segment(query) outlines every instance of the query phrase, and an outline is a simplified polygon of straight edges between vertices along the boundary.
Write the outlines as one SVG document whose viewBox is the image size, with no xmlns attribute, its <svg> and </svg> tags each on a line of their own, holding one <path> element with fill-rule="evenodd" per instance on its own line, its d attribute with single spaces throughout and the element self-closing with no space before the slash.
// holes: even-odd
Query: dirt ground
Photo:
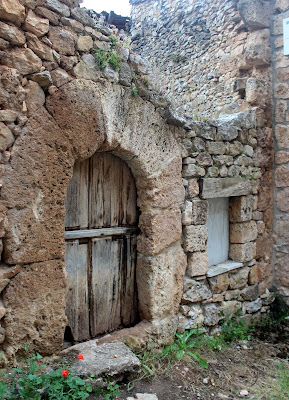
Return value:
<svg viewBox="0 0 289 400">
<path fill-rule="evenodd" d="M 289 382 L 286 390 L 275 396 L 274 388 L 278 387 L 278 372 L 281 366 L 289 372 L 289 321 L 284 321 L 275 332 L 263 332 L 259 330 L 250 341 L 244 341 L 232 344 L 224 349 L 212 352 L 208 350 L 200 351 L 201 356 L 209 362 L 209 369 L 202 369 L 198 365 L 181 361 L 173 366 L 164 367 L 162 372 L 150 379 L 143 379 L 141 375 L 136 379 L 121 387 L 121 394 L 117 397 L 122 400 L 137 393 L 155 393 L 159 400 L 182 400 L 237 399 L 242 398 L 241 391 L 247 391 L 246 399 L 271 400 L 280 399 L 284 400 L 289 399 Z"/>
</svg>

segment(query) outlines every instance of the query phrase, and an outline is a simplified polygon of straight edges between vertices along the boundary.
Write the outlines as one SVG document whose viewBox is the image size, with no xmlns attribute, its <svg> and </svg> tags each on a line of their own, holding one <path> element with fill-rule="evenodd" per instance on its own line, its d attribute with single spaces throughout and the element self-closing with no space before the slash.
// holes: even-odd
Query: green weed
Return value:
<svg viewBox="0 0 289 400">
<path fill-rule="evenodd" d="M 116 46 L 117 42 L 117 40 L 115 36 L 114 35 L 110 35 L 109 38 L 111 42 L 112 46 Z"/>
<path fill-rule="evenodd" d="M 131 89 L 131 93 L 134 97 L 137 96 L 138 92 L 137 87 L 133 84 L 132 83 Z"/>
<path fill-rule="evenodd" d="M 272 389 L 270 393 L 267 396 L 267 400 L 284 400 L 289 398 L 289 371 L 282 362 L 278 365 L 277 380 L 277 384 L 274 389 Z"/>
<path fill-rule="evenodd" d="M 16 368 L 13 368 L 10 374 L 1 374 L 0 389 L 0 396 L 1 400 L 19 399 L 22 400 L 39 400 L 43 399 L 54 400 L 83 400 L 88 398 L 92 391 L 91 385 L 83 380 L 79 377 L 74 375 L 72 371 L 59 369 L 46 372 L 46 365 L 39 365 L 39 361 L 42 359 L 42 355 L 36 354 L 27 358 L 23 364 Z"/>
<path fill-rule="evenodd" d="M 95 56 L 95 60 L 98 66 L 101 70 L 105 69 L 107 65 L 111 65 L 109 66 L 116 71 L 120 70 L 121 64 L 121 57 L 116 52 L 112 51 L 107 51 L 99 49 L 95 51 L 96 55 Z"/>
<path fill-rule="evenodd" d="M 96 394 L 99 397 L 103 400 L 113 400 L 120 395 L 119 386 L 120 385 L 109 383 L 106 387 L 97 389 Z"/>
<path fill-rule="evenodd" d="M 196 351 L 197 339 L 199 334 L 197 329 L 193 329 L 186 331 L 182 334 L 176 333 L 174 342 L 170 344 L 162 346 L 158 349 L 153 348 L 145 350 L 143 353 L 137 355 L 140 360 L 142 367 L 143 377 L 149 377 L 161 372 L 165 372 L 170 366 L 176 364 L 180 359 L 188 363 L 197 361 L 202 368 L 208 368 L 208 364 Z"/>
</svg>

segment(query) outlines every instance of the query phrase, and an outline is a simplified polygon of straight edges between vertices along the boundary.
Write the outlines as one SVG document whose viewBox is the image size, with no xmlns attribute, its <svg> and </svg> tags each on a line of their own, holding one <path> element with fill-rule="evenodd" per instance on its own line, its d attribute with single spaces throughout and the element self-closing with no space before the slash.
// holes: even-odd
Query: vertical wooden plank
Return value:
<svg viewBox="0 0 289 400">
<path fill-rule="evenodd" d="M 123 167 L 123 184 L 119 194 L 122 198 L 123 209 L 123 213 L 122 226 L 135 226 L 137 223 L 137 203 L 136 188 L 133 176 L 128 166 L 124 162 Z"/>
<path fill-rule="evenodd" d="M 86 160 L 82 162 L 76 162 L 73 171 L 73 175 L 68 187 L 65 202 L 66 211 L 65 222 L 65 228 L 88 228 L 88 190 L 89 162 L 90 161 Z"/>
<path fill-rule="evenodd" d="M 90 160 L 90 175 L 89 198 L 89 228 L 98 228 L 103 226 L 104 207 L 103 192 L 103 184 L 104 180 L 103 169 L 103 158 L 96 153 Z"/>
<path fill-rule="evenodd" d="M 66 304 L 66 313 L 73 337 L 75 341 L 87 340 L 90 336 L 89 331 L 89 310 L 88 287 L 87 275 L 88 263 L 88 244 L 79 244 L 79 240 L 67 241 L 66 244 L 65 260 L 68 277 Z"/>
<path fill-rule="evenodd" d="M 103 173 L 104 177 L 103 188 L 103 200 L 104 198 L 103 204 L 104 210 L 103 227 L 110 227 L 111 225 L 111 199 L 112 181 L 112 177 L 115 172 L 113 169 L 112 164 L 112 155 L 107 153 L 101 153 L 101 157 L 103 158 L 103 166 L 104 164 Z"/>
<path fill-rule="evenodd" d="M 110 188 L 111 186 L 111 226 L 114 227 L 118 226 L 122 226 L 123 212 L 122 196 L 121 196 L 123 185 L 123 161 L 117 157 L 111 155 L 111 160 L 112 170 Z"/>
<path fill-rule="evenodd" d="M 91 305 L 90 310 L 91 332 L 92 338 L 99 334 L 111 331 L 120 327 L 121 322 L 120 315 L 120 285 L 119 281 L 120 277 L 119 270 L 119 264 L 120 240 L 112 240 L 112 238 L 107 238 L 103 239 L 92 239 L 92 273 L 90 293 Z"/>
<path fill-rule="evenodd" d="M 135 323 L 137 319 L 138 307 L 137 298 L 136 275 L 135 267 L 136 263 L 136 235 L 126 235 L 123 240 L 127 244 L 123 247 L 126 254 L 124 257 L 122 265 L 122 285 L 121 308 L 121 313 L 122 325 L 129 326 Z"/>
</svg>

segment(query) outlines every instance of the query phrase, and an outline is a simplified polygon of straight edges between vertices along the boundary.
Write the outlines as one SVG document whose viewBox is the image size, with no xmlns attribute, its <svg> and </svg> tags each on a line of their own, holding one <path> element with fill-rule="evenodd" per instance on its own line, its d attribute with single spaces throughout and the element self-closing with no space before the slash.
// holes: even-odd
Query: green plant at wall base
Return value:
<svg viewBox="0 0 289 400">
<path fill-rule="evenodd" d="M 140 354 L 137 354 L 142 366 L 143 378 L 147 378 L 159 373 L 163 373 L 167 366 L 177 363 L 179 360 L 183 360 L 188 363 L 197 361 L 200 367 L 204 368 L 208 368 L 208 364 L 196 351 L 197 338 L 199 337 L 199 333 L 198 329 L 193 329 L 186 331 L 182 334 L 176 332 L 175 338 L 173 343 L 163 346 L 157 350 L 154 348 L 147 350 Z"/>
<path fill-rule="evenodd" d="M 112 51 L 107 51 L 99 49 L 98 49 L 94 52 L 96 53 L 95 58 L 95 60 L 100 70 L 101 69 L 102 70 L 106 68 L 108 64 L 109 64 L 111 68 L 117 71 L 120 69 L 121 65 L 121 58 L 116 52 Z"/>
</svg>

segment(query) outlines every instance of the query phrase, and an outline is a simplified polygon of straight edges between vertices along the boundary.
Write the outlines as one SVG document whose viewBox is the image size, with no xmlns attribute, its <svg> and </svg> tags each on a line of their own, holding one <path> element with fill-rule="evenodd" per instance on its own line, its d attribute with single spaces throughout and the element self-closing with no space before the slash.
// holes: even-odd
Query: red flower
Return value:
<svg viewBox="0 0 289 400">
<path fill-rule="evenodd" d="M 69 371 L 67 370 L 62 370 L 62 375 L 63 377 L 67 377 L 69 375 Z"/>
<path fill-rule="evenodd" d="M 77 357 L 79 359 L 83 360 L 84 356 L 83 358 L 83 354 L 80 353 Z"/>
</svg>

